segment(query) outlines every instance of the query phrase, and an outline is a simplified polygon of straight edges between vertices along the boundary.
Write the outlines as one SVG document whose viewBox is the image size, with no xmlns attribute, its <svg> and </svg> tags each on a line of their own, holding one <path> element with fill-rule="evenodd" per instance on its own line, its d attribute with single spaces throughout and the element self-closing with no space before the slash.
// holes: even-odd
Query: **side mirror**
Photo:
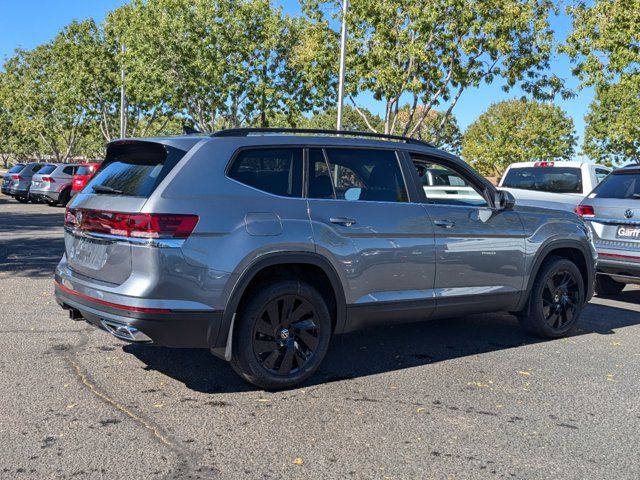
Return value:
<svg viewBox="0 0 640 480">
<path fill-rule="evenodd" d="M 495 207 L 500 210 L 512 210 L 516 203 L 516 199 L 510 192 L 503 190 L 497 190 L 495 197 Z"/>
</svg>

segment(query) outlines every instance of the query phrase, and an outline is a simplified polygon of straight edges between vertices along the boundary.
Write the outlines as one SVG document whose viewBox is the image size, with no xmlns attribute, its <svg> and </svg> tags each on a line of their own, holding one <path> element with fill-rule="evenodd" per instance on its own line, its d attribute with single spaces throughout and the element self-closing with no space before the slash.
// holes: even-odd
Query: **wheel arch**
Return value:
<svg viewBox="0 0 640 480">
<path fill-rule="evenodd" d="M 230 352 L 230 345 L 233 333 L 233 324 L 242 299 L 254 287 L 266 278 L 276 278 L 280 274 L 284 279 L 287 273 L 296 273 L 320 290 L 323 295 L 329 292 L 323 290 L 329 288 L 332 296 L 333 305 L 329 305 L 335 334 L 343 331 L 346 319 L 346 303 L 344 291 L 339 277 L 333 266 L 323 256 L 310 252 L 278 252 L 264 255 L 254 261 L 241 275 L 234 287 L 226 304 L 215 344 L 211 346 L 212 353 L 222 358 L 228 359 Z M 322 275 L 311 275 L 311 272 Z"/>
<path fill-rule="evenodd" d="M 536 278 L 545 260 L 551 256 L 556 256 L 568 259 L 575 263 L 583 276 L 585 296 L 585 301 L 589 300 L 593 293 L 593 284 L 595 269 L 593 264 L 590 260 L 589 249 L 582 243 L 576 240 L 556 240 L 549 243 L 540 249 L 533 262 L 531 270 L 526 287 L 525 293 L 520 300 L 518 310 L 524 309 L 527 305 L 528 300 Z"/>
</svg>

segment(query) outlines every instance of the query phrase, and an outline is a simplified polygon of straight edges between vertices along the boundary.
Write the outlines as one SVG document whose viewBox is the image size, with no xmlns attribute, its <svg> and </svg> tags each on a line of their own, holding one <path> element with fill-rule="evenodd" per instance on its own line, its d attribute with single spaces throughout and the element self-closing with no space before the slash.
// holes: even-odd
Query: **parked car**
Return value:
<svg viewBox="0 0 640 480">
<path fill-rule="evenodd" d="M 13 174 L 17 174 L 24 168 L 25 164 L 23 163 L 16 164 L 3 175 L 1 190 L 2 193 L 6 195 L 10 195 L 10 188 L 11 178 Z"/>
<path fill-rule="evenodd" d="M 585 162 L 565 161 L 558 162 L 523 162 L 511 164 L 506 170 L 499 183 L 499 187 L 512 193 L 520 205 L 538 206 L 573 211 L 583 198 L 610 173 L 611 169 L 605 166 Z"/>
<path fill-rule="evenodd" d="M 9 194 L 21 203 L 27 203 L 30 199 L 30 188 L 33 175 L 46 165 L 43 163 L 32 162 L 27 164 L 17 173 L 12 174 L 9 186 Z"/>
<path fill-rule="evenodd" d="M 33 176 L 30 192 L 30 195 L 33 199 L 53 205 L 59 204 L 66 205 L 71 197 L 71 188 L 74 175 L 78 168 L 77 164 L 46 164 L 38 173 Z"/>
<path fill-rule="evenodd" d="M 227 360 L 244 379 L 262 388 L 287 388 L 313 375 L 325 355 L 332 336 L 369 325 L 499 311 L 514 312 L 525 327 L 540 336 L 556 338 L 571 332 L 592 292 L 596 254 L 584 221 L 572 212 L 515 206 L 512 195 L 497 189 L 460 159 L 418 140 L 370 134 L 337 135 L 317 130 L 259 129 L 231 129 L 212 134 L 111 141 L 102 168 L 68 206 L 65 219 L 65 253 L 55 271 L 55 297 L 74 319 L 83 319 L 123 340 L 173 347 L 202 347 Z M 444 170 L 475 191 L 474 198 L 428 198 L 419 173 L 426 170 Z"/>
<path fill-rule="evenodd" d="M 93 176 L 96 172 L 99 167 L 100 167 L 100 163 L 86 163 L 84 164 L 80 164 L 73 178 L 71 192 L 71 196 L 73 196 L 82 190 L 87 183 Z"/>
<path fill-rule="evenodd" d="M 576 208 L 576 212 L 584 218 L 591 229 L 598 254 L 597 271 L 595 290 L 600 295 L 614 295 L 620 293 L 627 284 L 640 284 L 640 165 L 632 165 L 614 171 L 587 196 Z"/>
</svg>

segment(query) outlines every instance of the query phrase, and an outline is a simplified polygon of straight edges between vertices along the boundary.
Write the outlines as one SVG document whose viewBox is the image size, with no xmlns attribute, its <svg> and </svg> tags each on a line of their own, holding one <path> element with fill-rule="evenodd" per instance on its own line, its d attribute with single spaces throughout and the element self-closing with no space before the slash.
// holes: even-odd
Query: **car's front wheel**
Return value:
<svg viewBox="0 0 640 480">
<path fill-rule="evenodd" d="M 326 303 L 318 291 L 306 282 L 294 280 L 279 280 L 253 289 L 247 302 L 239 312 L 234 329 L 231 364 L 234 370 L 247 381 L 261 388 L 270 389 L 289 388 L 304 381 L 316 371 L 325 355 L 328 347 L 332 331 L 331 317 Z"/>
<path fill-rule="evenodd" d="M 595 285 L 595 291 L 597 295 L 604 296 L 611 296 L 619 294 L 625 288 L 626 284 L 619 282 L 614 280 L 608 276 L 604 275 L 597 275 Z"/>
<path fill-rule="evenodd" d="M 583 307 L 585 296 L 584 284 L 581 272 L 573 262 L 565 258 L 552 256 L 545 260 L 537 275 L 530 293 L 528 307 L 518 315 L 520 322 L 527 330 L 541 337 L 557 338 L 568 334 L 576 325 Z"/>
</svg>

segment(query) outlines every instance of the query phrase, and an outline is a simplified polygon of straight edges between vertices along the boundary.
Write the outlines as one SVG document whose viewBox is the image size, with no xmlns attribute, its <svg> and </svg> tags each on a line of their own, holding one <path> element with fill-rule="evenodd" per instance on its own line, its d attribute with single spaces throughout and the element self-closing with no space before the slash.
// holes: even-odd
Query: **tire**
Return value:
<svg viewBox="0 0 640 480">
<path fill-rule="evenodd" d="M 14 197 L 18 202 L 23 203 L 27 203 L 29 202 L 29 198 L 27 197 L 16 196 Z"/>
<path fill-rule="evenodd" d="M 558 338 L 569 334 L 576 326 L 584 304 L 585 296 L 584 282 L 580 271 L 574 263 L 567 259 L 551 255 L 543 264 L 539 270 L 530 293 L 529 301 L 527 307 L 517 315 L 522 326 L 531 333 L 544 338 Z"/>
<path fill-rule="evenodd" d="M 612 278 L 606 275 L 597 275 L 595 283 L 595 292 L 600 296 L 613 296 L 619 294 L 625 288 L 626 284 L 613 280 Z"/>
<path fill-rule="evenodd" d="M 290 388 L 306 380 L 317 370 L 327 351 L 332 331 L 331 317 L 325 301 L 318 291 L 306 282 L 294 280 L 279 280 L 261 285 L 250 292 L 246 305 L 238 314 L 233 334 L 231 367 L 246 381 L 258 387 L 271 390 Z"/>
<path fill-rule="evenodd" d="M 57 203 L 62 206 L 66 206 L 69 201 L 71 197 L 69 188 L 65 190 L 61 192 Z"/>
</svg>

